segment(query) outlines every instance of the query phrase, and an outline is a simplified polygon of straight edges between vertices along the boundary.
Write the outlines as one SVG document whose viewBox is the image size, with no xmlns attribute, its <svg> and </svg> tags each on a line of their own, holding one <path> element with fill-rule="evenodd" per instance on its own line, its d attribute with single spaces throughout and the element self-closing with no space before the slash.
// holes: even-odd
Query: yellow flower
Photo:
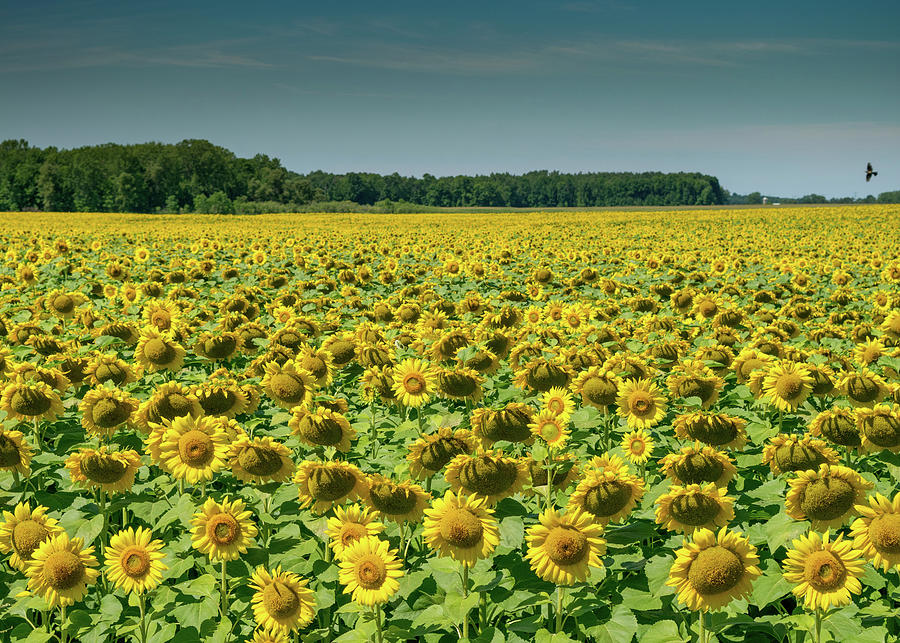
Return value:
<svg viewBox="0 0 900 643">
<path fill-rule="evenodd" d="M 137 400 L 119 389 L 111 389 L 103 387 L 97 387 L 85 394 L 79 408 L 82 415 L 82 426 L 89 434 L 109 438 L 122 424 L 131 423 L 133 415 L 140 408 Z"/>
<path fill-rule="evenodd" d="M 603 566 L 600 558 L 606 551 L 606 542 L 601 536 L 604 528 L 593 521 L 589 513 L 575 509 L 562 515 L 554 509 L 547 509 L 539 515 L 539 524 L 529 528 L 526 535 L 527 551 L 525 557 L 530 563 L 532 570 L 543 579 L 558 585 L 573 585 L 586 580 L 591 566 L 596 567 Z"/>
<path fill-rule="evenodd" d="M 793 548 L 787 552 L 787 557 L 784 562 L 783 572 L 784 578 L 795 586 L 792 590 L 793 594 L 799 598 L 803 598 L 805 608 L 812 610 L 843 606 L 851 603 L 851 594 L 860 594 L 862 587 L 858 578 L 863 572 L 862 552 L 852 548 L 852 542 L 842 540 L 842 534 L 831 542 L 827 529 L 823 536 L 815 532 L 811 532 L 793 541 Z"/>
<path fill-rule="evenodd" d="M 794 412 L 811 393 L 814 382 L 813 378 L 806 367 L 789 361 L 782 361 L 766 369 L 762 387 L 764 394 L 763 398 L 781 411 Z"/>
<path fill-rule="evenodd" d="M 555 416 L 569 418 L 574 411 L 574 401 L 571 394 L 568 389 L 558 387 L 554 387 L 540 395 L 540 399 L 543 408 Z"/>
<path fill-rule="evenodd" d="M 301 509 L 310 506 L 314 513 L 323 513 L 332 507 L 341 504 L 345 501 L 365 497 L 367 488 L 363 475 L 357 467 L 346 462 L 334 461 L 322 463 L 304 460 L 297 468 L 293 480 L 298 486 L 298 492 Z"/>
<path fill-rule="evenodd" d="M 886 572 L 892 567 L 900 567 L 900 492 L 894 496 L 892 501 L 880 494 L 868 497 L 868 505 L 859 505 L 855 508 L 860 517 L 852 523 L 850 536 L 854 538 L 853 547 L 861 551 L 866 558 L 872 561 L 874 566 Z"/>
<path fill-rule="evenodd" d="M 421 437 L 409 446 L 409 452 L 406 458 L 409 463 L 410 473 L 413 478 L 418 479 L 430 477 L 442 469 L 458 454 L 471 454 L 475 449 L 475 440 L 470 431 L 466 429 L 455 429 L 448 427 L 440 427 L 435 433 Z"/>
<path fill-rule="evenodd" d="M 786 513 L 796 520 L 810 520 L 813 529 L 818 530 L 841 527 L 848 517 L 856 514 L 855 506 L 862 505 L 867 490 L 872 488 L 872 483 L 866 481 L 856 472 L 844 466 L 821 464 L 818 470 L 799 471 L 789 482 L 790 488 L 786 497 Z"/>
<path fill-rule="evenodd" d="M 679 453 L 670 453 L 660 460 L 663 471 L 675 484 L 683 486 L 694 484 L 714 483 L 719 487 L 726 487 L 737 471 L 732 460 L 727 454 L 712 447 L 696 443 L 691 446 L 683 447 Z"/>
<path fill-rule="evenodd" d="M 46 516 L 47 507 L 38 506 L 32 511 L 29 502 L 24 502 L 16 505 L 12 513 L 8 511 L 3 511 L 4 522 L 0 527 L 0 552 L 7 553 L 12 552 L 10 563 L 14 568 L 24 572 L 27 564 L 40 544 L 46 540 L 63 531 L 56 519 Z"/>
<path fill-rule="evenodd" d="M 370 536 L 376 536 L 384 531 L 384 525 L 376 520 L 377 512 L 373 511 L 366 507 L 354 504 L 349 506 L 345 509 L 341 507 L 334 507 L 334 516 L 327 519 L 325 535 L 330 538 L 329 545 L 339 558 L 348 546 L 361 539 Z"/>
<path fill-rule="evenodd" d="M 741 418 L 720 413 L 696 412 L 677 416 L 672 422 L 676 437 L 683 439 L 692 439 L 716 447 L 740 448 L 748 441 L 745 429 L 746 421 Z"/>
<path fill-rule="evenodd" d="M 534 418 L 533 422 L 528 425 L 533 436 L 540 439 L 549 447 L 555 449 L 563 448 L 568 440 L 570 433 L 568 426 L 568 420 L 569 416 L 564 414 L 555 414 L 547 408 L 539 412 Z"/>
<path fill-rule="evenodd" d="M 242 434 L 232 445 L 229 462 L 233 475 L 243 482 L 261 484 L 272 481 L 277 482 L 282 482 L 290 478 L 294 470 L 294 466 L 289 449 L 268 436 L 252 438 Z"/>
<path fill-rule="evenodd" d="M 163 573 L 168 567 L 161 562 L 165 555 L 161 551 L 163 544 L 161 540 L 152 540 L 152 531 L 141 527 L 134 529 L 129 527 L 112 536 L 109 547 L 105 551 L 106 576 L 118 587 L 129 593 L 141 593 L 151 590 L 160 584 Z"/>
<path fill-rule="evenodd" d="M 239 499 L 230 502 L 227 497 L 221 504 L 211 498 L 207 498 L 200 511 L 193 515 L 191 538 L 193 547 L 203 554 L 207 554 L 211 560 L 234 560 L 246 552 L 249 545 L 258 532 L 257 528 L 250 519 L 252 513 L 245 509 L 245 503 Z"/>
<path fill-rule="evenodd" d="M 452 490 L 460 493 L 475 494 L 486 501 L 487 506 L 492 506 L 503 498 L 513 495 L 522 489 L 528 477 L 528 466 L 526 460 L 504 457 L 501 451 L 490 451 L 471 456 L 464 454 L 456 455 L 448 465 L 445 472 L 445 478 Z"/>
<path fill-rule="evenodd" d="M 900 405 L 877 404 L 870 408 L 864 407 L 856 409 L 857 427 L 861 435 L 861 445 L 866 450 L 872 452 L 885 449 L 895 453 L 900 452 Z"/>
<path fill-rule="evenodd" d="M 668 530 L 689 533 L 701 529 L 710 529 L 727 525 L 734 518 L 733 499 L 726 495 L 727 490 L 712 483 L 708 483 L 704 485 L 692 484 L 686 486 L 672 485 L 667 492 L 656 500 L 657 507 L 655 512 L 656 522 Z"/>
<path fill-rule="evenodd" d="M 405 406 L 412 407 L 418 407 L 427 402 L 436 391 L 437 385 L 436 371 L 427 362 L 418 359 L 408 358 L 393 368 L 393 390 L 398 401 Z"/>
<path fill-rule="evenodd" d="M 618 389 L 621 383 L 621 379 L 613 373 L 600 367 L 594 366 L 581 373 L 573 382 L 573 389 L 576 393 L 581 395 L 582 404 L 590 405 L 605 413 L 611 405 L 615 404 L 618 394 Z"/>
<path fill-rule="evenodd" d="M 25 442 L 23 433 L 19 431 L 0 428 L 0 470 L 9 470 L 18 472 L 21 476 L 28 476 L 30 473 L 30 462 L 32 458 L 33 452 L 30 446 Z"/>
<path fill-rule="evenodd" d="M 569 498 L 567 507 L 569 511 L 582 510 L 592 515 L 595 521 L 602 525 L 620 520 L 629 514 L 640 500 L 645 492 L 645 482 L 621 468 L 603 468 L 589 471 Z"/>
<path fill-rule="evenodd" d="M 312 446 L 320 446 L 333 447 L 338 451 L 345 453 L 351 449 L 351 440 L 355 440 L 357 433 L 343 414 L 324 407 L 318 407 L 312 412 L 305 406 L 297 406 L 291 409 L 292 415 L 289 425 L 293 434 L 298 436 L 302 442 Z"/>
<path fill-rule="evenodd" d="M 763 451 L 763 463 L 769 465 L 773 475 L 777 476 L 781 473 L 813 469 L 817 470 L 819 466 L 824 463 L 835 465 L 839 462 L 838 454 L 823 441 L 806 436 L 779 434 L 770 440 Z"/>
<path fill-rule="evenodd" d="M 366 501 L 369 506 L 385 518 L 399 523 L 404 522 L 418 522 L 432 498 L 421 486 L 407 481 L 396 483 L 378 474 L 371 474 L 366 479 L 367 486 Z"/>
<path fill-rule="evenodd" d="M 100 573 L 96 569 L 98 562 L 93 555 L 94 547 L 83 548 L 83 540 L 79 538 L 70 539 L 64 531 L 43 541 L 34 552 L 25 570 L 28 577 L 28 590 L 43 597 L 51 607 L 71 605 L 85 597 L 87 590 L 87 585 L 95 582 Z"/>
<path fill-rule="evenodd" d="M 308 587 L 308 581 L 294 573 L 281 570 L 279 565 L 270 572 L 260 565 L 251 576 L 250 587 L 256 590 L 251 600 L 255 622 L 266 631 L 288 633 L 306 627 L 314 619 L 316 611 L 315 595 Z"/>
<path fill-rule="evenodd" d="M 671 568 L 666 585 L 674 587 L 679 601 L 692 610 L 705 612 L 723 607 L 736 598 L 744 598 L 750 594 L 752 582 L 761 575 L 756 548 L 739 532 L 732 532 L 723 526 L 717 534 L 705 528 L 694 532 L 691 542 L 685 539 L 682 547 L 676 551 L 676 559 Z"/>
<path fill-rule="evenodd" d="M 339 582 L 344 586 L 344 593 L 351 594 L 351 599 L 362 605 L 373 606 L 385 603 L 400 589 L 398 579 L 403 576 L 402 563 L 397 557 L 397 551 L 389 549 L 388 543 L 373 536 L 366 536 L 352 543 L 344 549 L 340 556 L 339 569 Z"/>
<path fill-rule="evenodd" d="M 534 411 L 530 406 L 520 403 L 509 403 L 503 409 L 497 410 L 481 407 L 472 412 L 471 419 L 472 433 L 484 448 L 490 448 L 496 441 L 524 442 L 529 443 L 533 441 L 533 437 L 530 427 L 534 420 Z"/>
<path fill-rule="evenodd" d="M 211 480 L 214 474 L 225 466 L 230 447 L 228 437 L 224 431 L 221 423 L 210 417 L 199 417 L 183 416 L 171 421 L 164 421 L 165 429 L 159 449 L 161 460 L 169 472 L 178 479 L 183 479 L 192 484 L 205 480 Z"/>
<path fill-rule="evenodd" d="M 315 388 L 314 378 L 306 369 L 300 368 L 293 362 L 286 362 L 282 367 L 273 361 L 265 364 L 264 374 L 261 384 L 270 399 L 279 406 L 288 409 L 311 402 Z"/>
<path fill-rule="evenodd" d="M 65 461 L 65 466 L 69 471 L 73 483 L 88 488 L 98 488 L 107 493 L 124 492 L 133 486 L 135 474 L 141 465 L 140 456 L 136 451 L 130 450 L 110 452 L 106 446 L 101 446 L 98 450 L 87 448 L 72 453 Z"/>
<path fill-rule="evenodd" d="M 30 420 L 34 418 L 52 419 L 62 414 L 64 410 L 59 394 L 47 384 L 39 380 L 27 380 L 17 377 L 16 379 L 6 384 L 0 394 L 0 409 L 6 412 L 7 417 L 22 420 Z"/>
<path fill-rule="evenodd" d="M 441 556 L 448 556 L 471 568 L 479 559 L 489 557 L 499 542 L 499 534 L 498 523 L 491 509 L 487 508 L 484 499 L 475 496 L 448 492 L 444 497 L 435 499 L 431 508 L 425 510 L 424 529 L 423 535 L 426 543 Z"/>
<path fill-rule="evenodd" d="M 654 442 L 650 434 L 646 433 L 642 428 L 625 435 L 621 442 L 621 447 L 629 461 L 635 464 L 642 464 L 646 462 L 652 454 Z"/>
<path fill-rule="evenodd" d="M 617 412 L 621 417 L 626 418 L 628 427 L 633 429 L 642 428 L 649 428 L 661 422 L 665 415 L 666 410 L 665 399 L 658 391 L 658 387 L 648 379 L 630 380 L 625 380 L 619 387 L 617 401 L 619 407 Z"/>
<path fill-rule="evenodd" d="M 186 351 L 175 339 L 174 334 L 170 331 L 160 331 L 152 327 L 145 327 L 141 332 L 140 338 L 135 349 L 135 358 L 143 369 L 152 372 L 167 370 L 174 372 L 180 371 L 183 365 Z"/>
</svg>

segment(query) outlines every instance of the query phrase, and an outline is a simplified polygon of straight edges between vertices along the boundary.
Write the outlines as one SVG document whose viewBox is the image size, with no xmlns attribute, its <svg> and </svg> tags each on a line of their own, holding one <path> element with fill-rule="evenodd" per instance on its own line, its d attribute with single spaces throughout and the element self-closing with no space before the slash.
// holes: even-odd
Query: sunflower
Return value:
<svg viewBox="0 0 900 643">
<path fill-rule="evenodd" d="M 295 360 L 298 367 L 304 369 L 310 373 L 314 379 L 316 386 L 323 388 L 327 387 L 333 379 L 334 369 L 332 354 L 328 351 L 323 349 L 315 349 L 306 345 L 300 351 Z"/>
<path fill-rule="evenodd" d="M 550 472 L 550 464 L 553 464 L 552 489 L 563 490 L 569 487 L 571 483 L 578 479 L 580 471 L 576 458 L 573 454 L 567 453 L 560 455 L 555 455 L 551 461 L 535 461 L 530 457 L 526 457 L 529 473 L 530 483 L 523 491 L 524 495 L 531 497 L 536 493 L 537 488 L 546 488 Z"/>
<path fill-rule="evenodd" d="M 176 340 L 173 331 L 160 331 L 151 327 L 145 327 L 141 332 L 141 336 L 135 349 L 135 358 L 141 367 L 150 372 L 168 370 L 177 373 L 182 368 L 186 351 Z"/>
<path fill-rule="evenodd" d="M 574 401 L 569 390 L 561 387 L 554 387 L 543 393 L 540 398 L 543 409 L 558 417 L 570 417 L 574 411 Z"/>
<path fill-rule="evenodd" d="M 351 440 L 355 440 L 357 434 L 343 414 L 320 406 L 314 411 L 309 411 L 306 406 L 296 406 L 291 410 L 292 416 L 289 425 L 293 434 L 298 436 L 303 443 L 313 446 L 319 446 L 334 447 L 338 452 L 347 453 L 351 447 Z"/>
<path fill-rule="evenodd" d="M 229 450 L 229 441 L 221 423 L 210 417 L 201 417 L 197 418 L 187 415 L 171 421 L 165 419 L 163 423 L 165 428 L 159 448 L 160 457 L 165 469 L 178 479 L 183 479 L 192 484 L 206 480 L 211 480 L 214 474 L 225 466 Z"/>
<path fill-rule="evenodd" d="M 672 422 L 676 437 L 683 439 L 691 439 L 714 447 L 731 448 L 740 448 L 748 441 L 745 429 L 746 421 L 741 418 L 720 413 L 695 412 L 677 416 Z"/>
<path fill-rule="evenodd" d="M 232 443 L 229 462 L 233 475 L 241 481 L 254 484 L 263 484 L 269 482 L 283 482 L 290 478 L 294 470 L 294 464 L 291 458 L 291 452 L 287 447 L 268 436 L 252 438 L 244 435 L 239 437 Z"/>
<path fill-rule="evenodd" d="M 675 552 L 676 558 L 671 568 L 666 585 L 674 587 L 679 601 L 692 610 L 705 612 L 723 607 L 733 600 L 749 596 L 752 582 L 763 573 L 758 567 L 759 559 L 754 546 L 739 532 L 732 532 L 723 526 L 717 534 L 707 529 L 701 529 L 693 533 L 691 543 L 685 538 L 682 547 Z"/>
<path fill-rule="evenodd" d="M 672 373 L 666 380 L 667 386 L 673 397 L 684 398 L 699 397 L 701 408 L 706 409 L 710 408 L 718 398 L 720 392 L 724 385 L 724 380 L 714 373 L 712 369 L 699 360 L 685 361 L 677 371 Z"/>
<path fill-rule="evenodd" d="M 169 302 L 152 299 L 144 304 L 142 310 L 142 316 L 147 325 L 159 331 L 166 331 L 173 330 L 181 324 L 181 314 L 177 306 L 174 302 Z"/>
<path fill-rule="evenodd" d="M 132 487 L 136 473 L 141 465 L 140 455 L 133 450 L 110 452 L 106 446 L 101 446 L 98 450 L 87 448 L 72 453 L 65 461 L 65 466 L 69 471 L 73 483 L 86 488 L 97 488 L 107 493 L 125 492 Z"/>
<path fill-rule="evenodd" d="M 630 514 L 645 493 L 645 484 L 643 480 L 629 473 L 624 469 L 612 467 L 599 469 L 589 470 L 569 498 L 567 507 L 569 511 L 582 510 L 593 516 L 595 521 L 602 525 L 612 522 L 616 522 Z"/>
<path fill-rule="evenodd" d="M 220 369 L 210 375 L 206 381 L 196 386 L 192 390 L 205 414 L 215 416 L 231 418 L 248 412 L 250 407 L 248 392 L 241 387 L 233 378 L 227 376 L 227 371 Z"/>
<path fill-rule="evenodd" d="M 770 356 L 755 349 L 746 348 L 740 352 L 733 362 L 732 367 L 736 374 L 738 383 L 744 384 L 748 382 L 752 373 L 757 370 L 764 369 L 773 364 L 775 359 Z"/>
<path fill-rule="evenodd" d="M 0 427 L 0 470 L 12 470 L 23 476 L 28 476 L 30 473 L 30 463 L 32 458 L 33 452 L 31 448 L 24 440 L 24 436 L 22 432 L 15 430 L 7 430 Z"/>
<path fill-rule="evenodd" d="M 12 567 L 24 572 L 27 564 L 40 544 L 63 531 L 56 519 L 46 516 L 48 508 L 40 505 L 31 510 L 29 501 L 15 505 L 12 513 L 8 511 L 3 511 L 4 523 L 0 525 L 0 552 L 7 553 L 12 552 L 9 563 Z"/>
<path fill-rule="evenodd" d="M 213 361 L 227 360 L 237 353 L 241 347 L 241 338 L 238 332 L 218 329 L 214 332 L 206 332 L 199 335 L 193 345 L 193 351 L 197 355 Z"/>
<path fill-rule="evenodd" d="M 405 406 L 418 407 L 427 402 L 437 389 L 437 371 L 426 362 L 418 359 L 409 358 L 397 365 L 393 371 L 393 391 L 398 401 Z"/>
<path fill-rule="evenodd" d="M 291 572 L 282 571 L 280 564 L 270 572 L 262 566 L 257 567 L 250 579 L 250 587 L 256 590 L 251 600 L 255 622 L 263 629 L 270 632 L 288 633 L 306 627 L 315 618 L 316 610 L 315 594 L 308 587 L 308 581 Z"/>
<path fill-rule="evenodd" d="M 547 358 L 539 355 L 529 361 L 515 373 L 514 385 L 523 390 L 529 389 L 538 392 L 546 392 L 553 388 L 567 388 L 574 377 L 574 369 L 560 357 Z"/>
<path fill-rule="evenodd" d="M 88 434 L 106 438 L 110 438 L 121 425 L 131 423 L 134 414 L 139 408 L 138 401 L 120 389 L 112 389 L 104 387 L 97 387 L 88 392 L 83 398 L 79 407 L 82 417 L 81 424 Z"/>
<path fill-rule="evenodd" d="M 606 452 L 598 456 L 593 456 L 589 462 L 590 467 L 597 470 L 605 470 L 622 473 L 629 473 L 630 469 L 628 465 L 622 457 L 614 453 Z"/>
<path fill-rule="evenodd" d="M 388 366 L 373 366 L 366 369 L 360 379 L 360 383 L 362 388 L 363 398 L 370 403 L 374 401 L 376 397 L 386 404 L 395 401 L 396 397 L 393 388 L 393 369 Z"/>
<path fill-rule="evenodd" d="M 768 464 L 774 476 L 787 472 L 806 470 L 817 470 L 821 464 L 825 463 L 835 465 L 839 462 L 839 455 L 823 441 L 809 436 L 779 434 L 770 440 L 763 451 L 763 464 Z"/>
<path fill-rule="evenodd" d="M 868 497 L 868 505 L 859 505 L 855 507 L 860 517 L 852 523 L 850 536 L 854 538 L 853 547 L 861 551 L 864 556 L 872 562 L 873 566 L 886 572 L 892 567 L 900 567 L 900 492 L 894 496 L 893 501 L 880 494 Z"/>
<path fill-rule="evenodd" d="M 311 505 L 314 513 L 323 513 L 332 507 L 341 504 L 346 500 L 353 500 L 361 497 L 365 498 L 367 486 L 363 475 L 357 467 L 346 462 L 334 461 L 322 463 L 304 460 L 297 468 L 293 480 L 298 486 L 300 507 L 304 508 Z"/>
<path fill-rule="evenodd" d="M 481 407 L 475 410 L 471 416 L 472 433 L 484 448 L 490 448 L 496 441 L 522 442 L 529 443 L 533 441 L 530 425 L 534 422 L 534 411 L 530 406 L 520 403 L 509 403 L 502 409 L 498 410 Z"/>
<path fill-rule="evenodd" d="M 99 575 L 97 559 L 93 555 L 94 547 L 83 548 L 83 540 L 79 538 L 70 539 L 66 532 L 60 532 L 42 541 L 28 562 L 25 572 L 28 577 L 28 590 L 43 597 L 51 609 L 57 606 L 66 606 L 83 599 L 87 592 L 87 585 L 94 583 Z"/>
<path fill-rule="evenodd" d="M 486 506 L 485 500 L 474 495 L 461 494 L 450 491 L 442 498 L 435 499 L 431 508 L 425 510 L 424 529 L 423 535 L 426 543 L 441 556 L 448 556 L 459 561 L 465 566 L 472 567 L 480 559 L 489 557 L 499 542 L 499 531 L 497 519 L 493 516 L 493 511 Z"/>
<path fill-rule="evenodd" d="M 642 429 L 626 434 L 621 441 L 621 447 L 630 462 L 637 465 L 644 464 L 650 457 L 652 453 L 654 445 L 654 441 L 651 436 Z"/>
<path fill-rule="evenodd" d="M 853 407 L 872 407 L 886 397 L 888 393 L 888 387 L 882 378 L 867 368 L 863 368 L 858 372 L 851 372 L 840 379 L 837 386 L 841 393 L 846 396 Z"/>
<path fill-rule="evenodd" d="M 385 603 L 400 589 L 398 579 L 403 576 L 402 563 L 397 557 L 397 551 L 389 549 L 388 543 L 373 536 L 366 536 L 352 543 L 342 551 L 339 566 L 339 582 L 346 587 L 343 592 L 351 595 L 352 600 L 367 606 L 373 606 Z"/>
<path fill-rule="evenodd" d="M 58 393 L 43 381 L 35 380 L 26 380 L 17 376 L 15 379 L 7 383 L 0 394 L 0 409 L 6 412 L 7 417 L 19 420 L 28 420 L 42 418 L 51 420 L 64 412 L 62 402 Z"/>
<path fill-rule="evenodd" d="M 525 557 L 530 563 L 532 570 L 544 580 L 560 585 L 573 585 L 578 582 L 585 582 L 589 573 L 589 567 L 601 567 L 603 564 L 600 558 L 606 551 L 606 542 L 602 537 L 603 527 L 594 522 L 590 514 L 576 508 L 563 514 L 553 509 L 546 510 L 539 515 L 539 524 L 529 528 L 526 534 L 527 551 Z"/>
<path fill-rule="evenodd" d="M 877 404 L 870 408 L 864 407 L 856 410 L 857 426 L 862 437 L 862 447 L 869 451 L 877 451 L 885 449 L 895 453 L 900 452 L 900 405 Z"/>
<path fill-rule="evenodd" d="M 105 552 L 106 577 L 119 588 L 123 589 L 126 594 L 134 592 L 139 594 L 154 589 L 162 580 L 162 574 L 168 567 L 160 561 L 166 556 L 160 551 L 164 543 L 160 540 L 152 540 L 152 532 L 148 529 L 140 527 L 134 529 L 130 527 L 113 535 Z"/>
<path fill-rule="evenodd" d="M 857 420 L 856 412 L 852 409 L 847 409 L 839 407 L 834 407 L 818 414 L 809 425 L 809 434 L 816 437 L 823 436 L 833 443 L 850 448 L 861 447 L 862 440 Z"/>
<path fill-rule="evenodd" d="M 186 387 L 176 382 L 168 382 L 155 389 L 151 397 L 140 404 L 135 419 L 139 427 L 145 432 L 149 432 L 152 424 L 161 424 L 184 416 L 201 417 L 204 413 L 197 397 Z"/>
<path fill-rule="evenodd" d="M 137 381 L 137 375 L 131 366 L 115 354 L 101 354 L 94 357 L 87 366 L 86 375 L 92 386 L 99 386 L 109 381 L 117 387 Z"/>
<path fill-rule="evenodd" d="M 367 488 L 366 503 L 383 517 L 398 523 L 407 522 L 418 523 L 432 496 L 419 486 L 408 481 L 397 483 L 378 474 L 370 474 L 366 479 Z"/>
<path fill-rule="evenodd" d="M 15 366 L 10 379 L 20 378 L 28 382 L 35 381 L 43 382 L 52 388 L 59 394 L 65 393 L 71 385 L 70 380 L 64 375 L 60 369 L 55 367 L 47 368 L 35 365 L 29 362 L 22 362 Z"/>
<path fill-rule="evenodd" d="M 791 592 L 796 596 L 803 598 L 805 607 L 812 610 L 843 606 L 851 603 L 851 594 L 860 594 L 862 587 L 858 578 L 863 572 L 862 552 L 853 548 L 853 543 L 840 535 L 831 542 L 827 529 L 823 536 L 813 531 L 793 541 L 793 548 L 787 552 L 787 557 L 784 562 L 783 573 L 785 580 L 795 585 Z"/>
<path fill-rule="evenodd" d="M 452 490 L 459 493 L 472 494 L 483 499 L 488 506 L 492 506 L 503 498 L 511 496 L 521 490 L 528 478 L 528 470 L 527 461 L 505 457 L 500 451 L 487 451 L 474 455 L 462 454 L 455 456 L 447 466 L 445 477 Z"/>
<path fill-rule="evenodd" d="M 454 429 L 450 427 L 440 427 L 435 433 L 421 437 L 409 446 L 409 452 L 406 458 L 409 464 L 410 473 L 414 479 L 421 479 L 431 477 L 449 463 L 456 455 L 473 453 L 475 449 L 475 439 L 470 431 L 466 429 Z"/>
<path fill-rule="evenodd" d="M 781 411 L 794 412 L 811 393 L 814 380 L 807 368 L 794 362 L 782 361 L 766 369 L 762 384 L 763 398 Z"/>
<path fill-rule="evenodd" d="M 565 447 L 570 435 L 568 427 L 568 416 L 564 414 L 556 414 L 547 409 L 542 409 L 534 418 L 533 422 L 528 425 L 533 436 L 540 439 L 551 449 L 559 449 Z"/>
<path fill-rule="evenodd" d="M 691 484 L 699 484 L 712 483 L 719 487 L 727 487 L 729 482 L 737 472 L 732 460 L 727 454 L 712 447 L 696 442 L 691 446 L 683 447 L 679 453 L 670 453 L 659 461 L 665 475 L 677 485 L 684 486 Z"/>
<path fill-rule="evenodd" d="M 240 498 L 230 502 L 227 496 L 221 504 L 211 498 L 207 498 L 200 511 L 194 514 L 191 523 L 192 527 L 191 536 L 192 546 L 200 552 L 209 556 L 210 560 L 228 561 L 237 559 L 241 554 L 245 554 L 249 545 L 259 531 L 250 518 L 252 512 L 245 510 L 245 504 Z"/>
<path fill-rule="evenodd" d="M 821 464 L 818 470 L 799 471 L 789 482 L 790 488 L 786 497 L 786 510 L 788 515 L 796 520 L 809 520 L 815 530 L 841 527 L 849 516 L 856 514 L 855 506 L 863 504 L 866 490 L 871 489 L 873 485 L 865 480 L 856 472 L 844 466 Z"/>
<path fill-rule="evenodd" d="M 330 539 L 328 543 L 334 552 L 336 556 L 340 557 L 345 549 L 356 541 L 371 536 L 376 536 L 384 531 L 384 525 L 377 521 L 377 512 L 366 507 L 355 504 L 349 506 L 345 509 L 341 507 L 334 507 L 334 516 L 327 519 L 325 535 Z"/>
<path fill-rule="evenodd" d="M 733 499 L 726 495 L 727 490 L 712 483 L 702 484 L 692 484 L 685 486 L 671 485 L 668 491 L 656 500 L 656 522 L 668 530 L 689 533 L 699 529 L 710 529 L 727 525 L 734 518 Z"/>
<path fill-rule="evenodd" d="M 649 428 L 661 422 L 665 415 L 666 406 L 664 397 L 660 395 L 658 387 L 648 379 L 628 380 L 624 381 L 619 387 L 616 401 L 619 407 L 617 411 L 620 416 L 626 419 L 628 428 L 639 429 Z"/>
<path fill-rule="evenodd" d="M 296 363 L 289 361 L 282 365 L 275 362 L 269 362 L 265 364 L 263 378 L 261 384 L 266 394 L 274 403 L 283 408 L 290 409 L 298 405 L 307 404 L 311 402 L 315 388 L 315 382 L 313 376 L 305 369 L 298 367 Z"/>
<path fill-rule="evenodd" d="M 476 401 L 481 400 L 482 392 L 482 386 L 484 379 L 476 370 L 462 366 L 458 366 L 454 368 L 441 368 L 436 371 L 437 390 L 443 398 Z"/>
</svg>

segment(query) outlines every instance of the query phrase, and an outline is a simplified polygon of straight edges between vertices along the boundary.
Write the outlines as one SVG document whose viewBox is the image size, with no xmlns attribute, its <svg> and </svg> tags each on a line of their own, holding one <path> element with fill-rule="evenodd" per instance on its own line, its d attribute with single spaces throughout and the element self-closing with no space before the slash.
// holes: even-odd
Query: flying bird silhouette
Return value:
<svg viewBox="0 0 900 643">
<path fill-rule="evenodd" d="M 872 176 L 877 176 L 878 172 L 873 170 L 871 163 L 867 163 L 866 176 L 866 182 L 869 182 Z"/>
</svg>

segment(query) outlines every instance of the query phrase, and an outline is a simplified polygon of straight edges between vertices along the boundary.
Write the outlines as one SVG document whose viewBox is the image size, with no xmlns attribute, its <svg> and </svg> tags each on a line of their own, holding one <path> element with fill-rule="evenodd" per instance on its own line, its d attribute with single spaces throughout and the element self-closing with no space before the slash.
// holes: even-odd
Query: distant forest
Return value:
<svg viewBox="0 0 900 643">
<path fill-rule="evenodd" d="M 742 196 L 724 190 L 715 177 L 698 173 L 563 173 L 552 171 L 536 171 L 518 175 L 497 172 L 489 175 L 436 177 L 426 173 L 420 178 L 355 172 L 336 174 L 318 171 L 303 175 L 285 169 L 278 159 L 259 154 L 251 158 L 240 158 L 228 150 L 204 140 L 186 140 L 176 144 L 149 143 L 130 145 L 109 144 L 66 150 L 32 147 L 24 139 L 0 142 L 0 210 L 89 211 L 156 213 L 198 212 L 223 214 L 348 209 L 355 205 L 371 207 L 374 211 L 404 211 L 450 207 L 540 208 L 561 207 L 709 205 L 762 202 L 759 193 Z"/>
</svg>

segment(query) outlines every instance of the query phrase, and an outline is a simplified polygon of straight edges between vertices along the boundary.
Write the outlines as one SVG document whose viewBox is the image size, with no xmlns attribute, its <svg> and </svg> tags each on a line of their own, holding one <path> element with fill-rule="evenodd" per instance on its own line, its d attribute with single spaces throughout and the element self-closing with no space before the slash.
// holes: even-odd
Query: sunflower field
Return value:
<svg viewBox="0 0 900 643">
<path fill-rule="evenodd" d="M 900 206 L 522 214 L 197 216 L 0 214 L 0 641 L 111 643 L 338 641 L 514 642 L 900 641 Z"/>
</svg>

